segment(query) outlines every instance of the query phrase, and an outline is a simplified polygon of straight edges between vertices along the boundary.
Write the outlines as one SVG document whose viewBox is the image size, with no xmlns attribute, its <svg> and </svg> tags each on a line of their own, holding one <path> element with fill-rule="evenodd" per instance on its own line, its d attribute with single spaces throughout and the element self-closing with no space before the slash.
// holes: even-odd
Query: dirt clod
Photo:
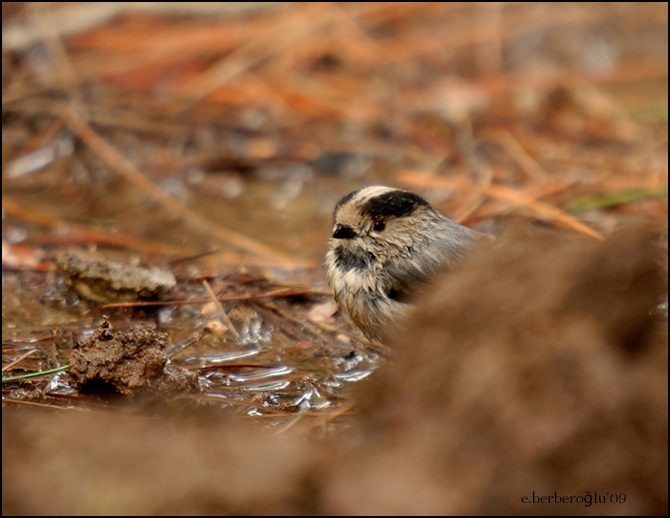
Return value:
<svg viewBox="0 0 670 518">
<path fill-rule="evenodd" d="M 196 377 L 183 369 L 169 365 L 166 353 L 166 334 L 148 325 L 136 325 L 125 331 L 113 331 L 110 322 L 105 318 L 93 335 L 75 345 L 69 357 L 70 368 L 69 372 L 74 385 L 82 389 L 100 382 L 112 387 L 125 396 L 132 396 L 142 389 L 162 390 L 170 388 L 195 389 L 197 382 Z"/>
</svg>

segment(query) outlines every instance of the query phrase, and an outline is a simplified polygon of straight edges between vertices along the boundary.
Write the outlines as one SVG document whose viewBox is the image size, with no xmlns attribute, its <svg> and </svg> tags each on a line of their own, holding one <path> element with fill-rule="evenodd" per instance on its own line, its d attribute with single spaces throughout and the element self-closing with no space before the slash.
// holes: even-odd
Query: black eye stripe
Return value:
<svg viewBox="0 0 670 518">
<path fill-rule="evenodd" d="M 429 206 L 428 202 L 421 197 L 413 193 L 399 190 L 395 190 L 380 195 L 370 199 L 363 205 L 362 211 L 373 218 L 388 217 L 403 217 L 411 214 L 420 206 Z"/>
</svg>

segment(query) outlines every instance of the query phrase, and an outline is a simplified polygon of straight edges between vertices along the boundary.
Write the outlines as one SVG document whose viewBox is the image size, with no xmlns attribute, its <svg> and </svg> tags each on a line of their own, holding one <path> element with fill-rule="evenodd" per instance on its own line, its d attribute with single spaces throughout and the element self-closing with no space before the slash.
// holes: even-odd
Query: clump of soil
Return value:
<svg viewBox="0 0 670 518">
<path fill-rule="evenodd" d="M 166 334 L 158 331 L 154 327 L 147 325 L 136 325 L 125 331 L 113 331 L 108 320 L 105 318 L 91 337 L 76 343 L 69 357 L 69 374 L 74 385 L 81 389 L 96 389 L 102 387 L 112 387 L 122 395 L 131 396 L 144 389 L 156 391 L 175 390 L 194 390 L 197 386 L 197 376 L 182 368 L 169 365 L 166 350 Z"/>
</svg>

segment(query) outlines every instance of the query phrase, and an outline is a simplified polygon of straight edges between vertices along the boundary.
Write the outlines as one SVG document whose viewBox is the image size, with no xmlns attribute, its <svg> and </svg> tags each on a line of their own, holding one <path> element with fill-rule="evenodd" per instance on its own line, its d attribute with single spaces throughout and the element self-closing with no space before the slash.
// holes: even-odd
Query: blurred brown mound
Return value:
<svg viewBox="0 0 670 518">
<path fill-rule="evenodd" d="M 191 408 L 187 414 L 161 419 L 98 413 L 27 414 L 14 409 L 3 422 L 3 514 L 34 515 L 249 515 L 306 512 L 298 503 L 306 501 L 301 478 L 310 465 L 302 439 L 296 436 L 269 437 L 265 429 L 222 416 L 200 415 Z M 50 429 L 50 439 L 44 440 L 44 428 Z"/>
<path fill-rule="evenodd" d="M 396 356 L 378 375 L 370 391 L 361 396 L 362 410 L 357 414 L 362 438 L 353 443 L 350 461 L 339 466 L 332 494 L 349 494 L 336 503 L 336 512 L 378 513 L 479 514 L 667 514 L 667 445 L 668 431 L 667 324 L 659 331 L 651 313 L 666 287 L 650 233 L 638 228 L 619 232 L 605 243 L 584 240 L 557 242 L 555 235 L 513 240 L 478 253 L 458 272 L 439 279 L 433 292 L 424 297 L 395 346 Z M 592 496 L 592 506 L 585 500 L 546 505 L 546 496 Z M 530 499 L 544 495 L 544 504 L 521 503 L 524 496 Z M 627 502 L 613 504 L 623 493 Z"/>
</svg>

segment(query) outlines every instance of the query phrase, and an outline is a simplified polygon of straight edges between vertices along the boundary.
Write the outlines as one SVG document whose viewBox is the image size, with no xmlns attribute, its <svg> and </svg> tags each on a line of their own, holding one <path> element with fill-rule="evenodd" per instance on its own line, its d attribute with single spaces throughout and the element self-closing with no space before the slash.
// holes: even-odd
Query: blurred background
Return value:
<svg viewBox="0 0 670 518">
<path fill-rule="evenodd" d="M 292 288 L 303 305 L 235 307 L 230 317 L 235 325 L 246 322 L 242 335 L 270 336 L 268 321 L 285 332 L 284 342 L 266 342 L 257 366 L 290 366 L 289 393 L 240 388 L 245 415 L 263 404 L 286 412 L 309 395 L 308 411 L 317 413 L 320 403 L 331 412 L 318 423 L 322 428 L 348 410 L 340 385 L 328 385 L 334 373 L 353 382 L 375 369 L 381 352 L 360 341 L 334 314 L 322 266 L 335 202 L 348 192 L 368 185 L 385 184 L 418 192 L 447 215 L 467 225 L 494 231 L 519 216 L 542 226 L 598 239 L 632 223 L 646 222 L 660 232 L 660 250 L 667 256 L 668 3 L 373 3 L 211 2 L 132 3 L 2 2 L 3 370 L 32 349 L 39 349 L 21 365 L 32 372 L 63 365 L 74 340 L 89 335 L 105 312 L 118 322 L 157 321 L 175 345 L 205 323 L 204 315 L 186 309 L 157 315 L 126 309 L 106 311 L 68 295 L 55 261 L 61 251 L 73 246 L 112 253 L 114 257 L 172 267 L 181 286 L 210 279 L 217 293 L 230 289 L 248 295 L 249 278 Z M 51 382 L 3 389 L 3 416 L 12 405 L 10 424 L 3 418 L 3 460 L 9 452 L 18 470 L 3 461 L 3 511 L 10 514 L 79 513 L 350 513 L 362 508 L 338 501 L 337 489 L 351 486 L 318 478 L 333 459 L 321 459 L 293 435 L 268 442 L 258 430 L 243 431 L 228 421 L 183 430 L 183 414 L 160 432 L 141 419 L 106 449 L 76 437 L 81 429 L 102 435 L 113 426 L 117 406 L 104 399 L 99 420 L 85 425 L 51 417 L 67 394 Z M 365 509 L 370 512 L 493 512 L 494 507 L 477 507 L 474 489 L 468 504 L 431 491 L 423 508 L 411 499 Z M 183 485 L 158 479 L 165 492 L 142 484 L 128 499 L 121 482 L 134 461 L 156 446 L 140 475 L 143 481 L 185 464 Z M 667 513 L 667 501 L 654 488 L 627 512 Z M 125 457 L 94 486 L 84 456 L 97 466 L 109 465 L 126 445 Z M 234 484 L 215 458 L 244 468 Z M 561 512 L 615 512 L 615 508 L 561 508 Z M 47 405 L 31 412 L 6 398 Z M 88 500 L 69 490 L 87 481 Z M 230 448 L 219 446 L 215 435 L 224 427 Z M 218 485 L 221 479 L 235 486 L 235 499 Z M 252 466 L 239 461 L 239 450 L 250 454 Z M 260 476 L 259 488 L 266 500 L 250 489 Z M 183 437 L 191 437 L 184 450 L 175 446 Z M 503 503 L 502 512 L 519 512 L 519 508 Z M 193 441 L 203 444 L 201 453 L 189 449 Z M 355 369 L 341 362 L 360 357 Z M 83 411 L 81 398 L 66 401 Z M 63 471 L 74 478 L 54 483 Z M 380 494 L 394 494 L 391 481 Z M 180 295 L 197 294 L 190 284 Z M 72 453 L 81 442 L 86 455 Z"/>
<path fill-rule="evenodd" d="M 335 201 L 350 191 L 377 182 L 417 190 L 450 216 L 469 224 L 515 212 L 570 226 L 578 219 L 602 231 L 635 216 L 664 219 L 667 149 L 667 8 L 664 3 L 528 4 L 395 3 L 313 4 L 291 3 L 108 3 L 7 3 L 3 5 L 3 193 L 13 201 L 6 208 L 5 230 L 20 234 L 47 214 L 52 225 L 84 224 L 101 231 L 150 239 L 196 253 L 224 245 L 256 255 L 260 254 L 202 224 L 198 216 L 290 255 L 321 262 Z"/>
</svg>

